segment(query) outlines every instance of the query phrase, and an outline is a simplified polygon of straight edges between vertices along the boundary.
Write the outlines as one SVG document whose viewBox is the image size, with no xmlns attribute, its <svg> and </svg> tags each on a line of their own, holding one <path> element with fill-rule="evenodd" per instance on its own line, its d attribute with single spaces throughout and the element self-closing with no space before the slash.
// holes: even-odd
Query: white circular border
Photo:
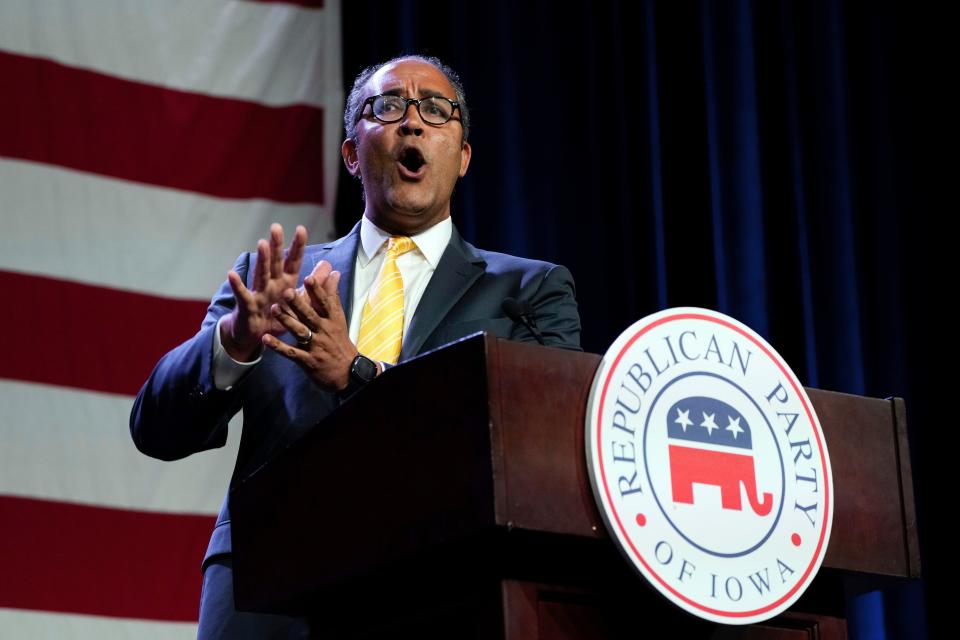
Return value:
<svg viewBox="0 0 960 640">
<path fill-rule="evenodd" d="M 620 551 L 631 564 L 661 595 L 691 614 L 710 621 L 733 625 L 747 625 L 770 619 L 788 608 L 802 595 L 817 574 L 827 549 L 831 533 L 834 508 L 834 493 L 832 469 L 824 435 L 812 403 L 793 371 L 774 348 L 750 328 L 732 317 L 712 310 L 693 307 L 677 307 L 660 311 L 638 320 L 620 335 L 607 350 L 595 375 L 589 394 L 585 422 L 585 448 L 588 473 L 596 502 L 608 532 Z M 825 510 L 816 555 L 808 565 L 805 572 L 786 595 L 764 607 L 750 611 L 725 611 L 697 603 L 660 580 L 646 565 L 644 559 L 617 523 L 605 489 L 602 485 L 600 453 L 596 445 L 599 435 L 598 409 L 603 388 L 609 381 L 616 366 L 628 347 L 647 332 L 671 320 L 701 320 L 722 325 L 737 332 L 758 346 L 783 373 L 804 409 L 817 442 L 823 473 L 824 500 Z"/>
</svg>

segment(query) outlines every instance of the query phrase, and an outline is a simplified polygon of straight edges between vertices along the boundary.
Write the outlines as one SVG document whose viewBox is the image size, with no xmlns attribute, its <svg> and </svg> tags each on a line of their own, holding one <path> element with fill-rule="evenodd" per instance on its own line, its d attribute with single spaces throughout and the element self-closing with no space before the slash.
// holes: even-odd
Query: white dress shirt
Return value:
<svg viewBox="0 0 960 640">
<path fill-rule="evenodd" d="M 452 235 L 452 220 L 448 217 L 421 233 L 411 236 L 416 248 L 398 257 L 396 262 L 404 282 L 404 337 L 407 332 L 416 309 Z M 354 266 L 353 286 L 349 324 L 349 337 L 355 345 L 358 339 L 363 309 L 368 296 L 384 264 L 388 240 L 391 236 L 364 216 L 361 220 L 360 241 Z M 213 356 L 213 374 L 215 386 L 223 391 L 229 389 L 259 362 L 260 358 L 248 363 L 233 360 L 221 345 L 219 320 L 214 333 Z"/>
</svg>

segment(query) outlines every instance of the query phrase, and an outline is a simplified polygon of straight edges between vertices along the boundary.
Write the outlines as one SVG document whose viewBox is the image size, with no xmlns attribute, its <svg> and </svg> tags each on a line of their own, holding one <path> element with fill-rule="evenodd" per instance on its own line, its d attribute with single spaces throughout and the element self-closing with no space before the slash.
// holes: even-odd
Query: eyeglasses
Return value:
<svg viewBox="0 0 960 640">
<path fill-rule="evenodd" d="M 455 109 L 459 108 L 459 103 L 446 98 L 437 96 L 418 99 L 407 98 L 396 95 L 378 95 L 367 98 L 362 105 L 357 120 L 362 117 L 368 104 L 372 106 L 372 114 L 374 118 L 383 123 L 391 123 L 400 121 L 404 116 L 408 107 L 411 103 L 416 105 L 419 113 L 424 122 L 434 125 L 441 125 L 451 120 Z"/>
</svg>

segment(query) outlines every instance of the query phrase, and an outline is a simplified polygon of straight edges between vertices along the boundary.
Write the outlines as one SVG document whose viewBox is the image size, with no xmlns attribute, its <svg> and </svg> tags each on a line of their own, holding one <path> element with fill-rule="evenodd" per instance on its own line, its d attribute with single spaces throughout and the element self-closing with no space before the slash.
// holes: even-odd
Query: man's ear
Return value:
<svg viewBox="0 0 960 640">
<path fill-rule="evenodd" d="M 461 165 L 459 175 L 461 178 L 465 176 L 469 165 L 472 153 L 472 148 L 468 142 L 464 142 L 461 151 Z"/>
<path fill-rule="evenodd" d="M 355 177 L 359 177 L 359 159 L 357 153 L 357 145 L 355 140 L 351 138 L 346 138 L 342 144 L 341 151 L 344 163 L 351 176 Z"/>
</svg>

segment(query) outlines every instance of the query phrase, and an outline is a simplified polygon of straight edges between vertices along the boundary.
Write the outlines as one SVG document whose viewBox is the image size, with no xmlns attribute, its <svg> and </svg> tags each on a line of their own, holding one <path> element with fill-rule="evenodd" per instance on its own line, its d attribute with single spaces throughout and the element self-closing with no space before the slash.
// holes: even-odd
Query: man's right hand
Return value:
<svg viewBox="0 0 960 640">
<path fill-rule="evenodd" d="M 271 314 L 271 305 L 282 302 L 282 294 L 286 289 L 296 288 L 307 238 L 307 231 L 302 225 L 296 228 L 295 235 L 285 259 L 283 255 L 284 234 L 280 224 L 271 225 L 269 242 L 264 239 L 258 240 L 257 257 L 252 290 L 248 289 L 238 274 L 231 270 L 228 274 L 228 280 L 235 296 L 236 304 L 233 312 L 220 323 L 221 342 L 228 355 L 235 360 L 242 362 L 252 361 L 258 357 L 262 348 L 261 337 L 268 333 L 277 337 L 287 330 Z"/>
</svg>

